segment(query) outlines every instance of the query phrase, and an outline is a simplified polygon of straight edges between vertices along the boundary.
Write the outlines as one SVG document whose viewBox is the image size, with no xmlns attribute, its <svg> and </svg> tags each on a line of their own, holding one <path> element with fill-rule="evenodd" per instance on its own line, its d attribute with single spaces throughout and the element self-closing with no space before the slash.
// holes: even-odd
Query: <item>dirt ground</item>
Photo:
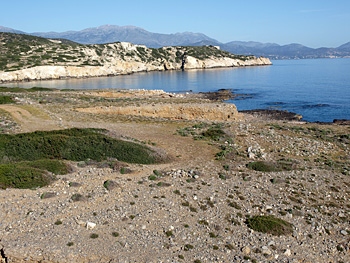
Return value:
<svg viewBox="0 0 350 263">
<path fill-rule="evenodd" d="M 163 164 L 149 165 L 125 164 L 133 172 L 125 174 L 106 168 L 73 164 L 74 170 L 72 174 L 58 177 L 58 181 L 48 187 L 31 190 L 0 189 L 0 249 L 3 262 L 350 262 L 350 204 L 350 171 L 349 125 L 312 124 L 289 119 L 272 119 L 270 115 L 266 116 L 238 113 L 234 106 L 200 96 L 140 90 L 136 91 L 65 91 L 22 93 L 15 94 L 16 104 L 0 105 L 3 132 L 14 133 L 72 128 L 106 128 L 111 136 L 137 141 L 163 152 L 169 159 Z M 246 226 L 245 216 L 261 214 L 273 215 L 291 222 L 294 226 L 293 234 L 286 236 L 274 236 L 253 231 Z M 295 165 L 295 169 L 267 173 L 248 169 L 247 164 L 253 161 L 282 162 Z M 225 131 L 226 141 L 213 141 L 198 139 L 203 123 L 209 128 L 218 125 Z M 114 179 L 120 187 L 110 192 L 103 188 L 103 182 L 108 179 Z M 69 198 L 76 193 L 83 193 L 89 196 L 88 201 L 74 202 Z M 165 175 L 154 182 L 148 178 L 156 169 Z M 46 192 L 55 193 L 55 197 L 43 200 L 39 197 Z M 85 224 L 88 220 L 97 224 L 94 229 L 86 229 Z M 72 181 L 80 184 L 79 188 L 69 187 Z M 99 237 L 95 240 L 91 233 L 96 233 Z M 219 151 L 224 154 L 222 158 L 218 158 Z"/>
</svg>

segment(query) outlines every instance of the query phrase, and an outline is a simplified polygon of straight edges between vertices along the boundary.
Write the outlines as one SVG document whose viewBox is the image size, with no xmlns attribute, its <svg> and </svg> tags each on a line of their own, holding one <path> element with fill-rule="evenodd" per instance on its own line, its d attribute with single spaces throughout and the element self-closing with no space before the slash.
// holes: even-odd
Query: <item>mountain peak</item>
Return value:
<svg viewBox="0 0 350 263">
<path fill-rule="evenodd" d="M 164 46 L 175 46 L 180 45 L 185 46 L 185 45 L 189 46 L 201 41 L 209 41 L 217 43 L 219 42 L 201 33 L 183 32 L 185 33 L 168 34 L 152 33 L 142 28 L 130 25 L 124 26 L 120 26 L 107 24 L 97 27 L 87 28 L 80 31 L 70 31 L 59 33 L 52 32 L 42 33 L 33 33 L 33 35 L 49 38 L 65 38 L 75 42 L 86 44 L 100 44 L 116 42 L 130 42 L 137 44 L 145 45 L 149 47 L 158 48 Z"/>
<path fill-rule="evenodd" d="M 322 48 L 316 49 L 307 47 L 303 45 L 296 43 L 281 45 L 274 43 L 264 43 L 252 41 L 232 41 L 224 44 L 214 39 L 209 37 L 202 33 L 184 32 L 180 32 L 169 34 L 156 33 L 150 32 L 142 28 L 131 25 L 122 26 L 107 24 L 96 27 L 87 28 L 79 31 L 68 31 L 59 33 L 55 32 L 43 32 L 31 33 L 31 35 L 47 38 L 52 38 L 66 39 L 83 44 L 100 44 L 118 42 L 130 42 L 134 44 L 138 44 L 153 48 L 157 48 L 165 46 L 192 46 L 207 45 L 220 46 L 221 49 L 236 54 L 262 56 L 272 59 L 311 58 L 344 57 L 350 57 L 350 42 L 344 44 L 336 48 Z M 12 33 L 25 34 L 24 32 L 1 26 L 0 27 L 0 32 L 8 32 Z"/>
</svg>

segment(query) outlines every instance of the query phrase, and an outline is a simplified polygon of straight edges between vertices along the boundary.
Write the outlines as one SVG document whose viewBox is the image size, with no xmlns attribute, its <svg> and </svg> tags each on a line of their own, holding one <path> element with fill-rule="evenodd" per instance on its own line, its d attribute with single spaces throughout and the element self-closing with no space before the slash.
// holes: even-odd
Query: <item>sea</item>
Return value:
<svg viewBox="0 0 350 263">
<path fill-rule="evenodd" d="M 226 102 L 236 104 L 238 110 L 267 109 L 274 109 L 292 112 L 302 115 L 304 121 L 313 122 L 332 122 L 336 119 L 350 119 L 350 58 L 338 58 L 336 59 L 312 59 L 290 60 L 272 60 L 273 65 L 265 66 L 242 67 L 198 70 L 150 72 L 145 72 L 109 77 L 37 81 L 1 84 L 1 86 L 30 88 L 34 87 L 42 87 L 62 89 L 136 89 L 159 90 L 175 93 L 185 93 L 212 92 L 222 89 L 231 89 L 237 96 L 233 99 Z"/>
</svg>

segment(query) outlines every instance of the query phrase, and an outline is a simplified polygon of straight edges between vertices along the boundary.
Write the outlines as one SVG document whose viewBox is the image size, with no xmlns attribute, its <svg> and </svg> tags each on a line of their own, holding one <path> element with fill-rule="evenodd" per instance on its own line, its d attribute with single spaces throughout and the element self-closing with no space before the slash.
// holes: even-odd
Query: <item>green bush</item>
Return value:
<svg viewBox="0 0 350 263">
<path fill-rule="evenodd" d="M 248 163 L 247 166 L 249 168 L 256 171 L 268 172 L 283 171 L 289 171 L 297 167 L 294 161 L 281 159 L 275 162 L 257 161 Z"/>
<path fill-rule="evenodd" d="M 255 231 L 266 233 L 279 236 L 281 235 L 285 235 L 292 234 L 293 230 L 293 225 L 290 223 L 281 219 L 275 217 L 271 215 L 267 215 L 269 216 L 255 216 L 247 218 L 246 222 L 247 226 Z"/>
<path fill-rule="evenodd" d="M 276 166 L 274 164 L 262 161 L 254 161 L 256 162 L 251 162 L 247 164 L 247 167 L 251 169 L 256 171 L 269 172 L 277 171 Z"/>
<path fill-rule="evenodd" d="M 109 158 L 115 158 L 121 161 L 125 162 L 147 164 L 159 162 L 161 160 L 154 151 L 145 146 L 136 143 L 119 140 L 106 136 L 102 130 L 94 129 L 74 129 L 51 131 L 39 131 L 31 133 L 18 134 L 14 135 L 0 134 L 0 188 L 14 187 L 17 188 L 32 188 L 45 186 L 51 182 L 54 178 L 49 172 L 56 174 L 65 174 L 69 172 L 69 168 L 62 160 L 83 161 L 89 159 L 100 162 Z"/>
<path fill-rule="evenodd" d="M 0 188 L 5 189 L 10 187 L 24 189 L 28 189 L 45 186 L 51 182 L 53 178 L 47 175 L 45 171 L 35 168 L 27 166 L 22 166 L 19 164 L 16 163 L 12 164 L 0 164 Z"/>
<path fill-rule="evenodd" d="M 11 163 L 0 164 L 0 188 L 6 188 L 10 187 L 21 188 L 33 188 L 45 186 L 55 179 L 54 175 L 50 175 L 46 172 L 50 172 L 56 174 L 67 174 L 69 171 L 69 167 L 64 162 L 57 160 L 49 160 L 38 160 L 30 162 L 26 161 Z"/>
<path fill-rule="evenodd" d="M 40 131 L 29 133 L 12 135 L 0 134 L 0 154 L 10 161 L 32 160 L 45 159 L 59 159 L 77 161 L 83 161 L 87 159 L 91 159 L 97 161 L 101 161 L 109 158 L 115 158 L 121 161 L 132 163 L 150 164 L 159 161 L 156 156 L 155 152 L 145 146 L 136 143 L 119 140 L 103 135 L 102 130 L 92 129 L 80 129 L 75 128 L 71 129 L 54 131 Z"/>
<path fill-rule="evenodd" d="M 67 164 L 62 161 L 58 160 L 46 159 L 40 159 L 42 160 L 38 160 L 30 162 L 28 161 L 18 163 L 23 166 L 27 166 L 39 169 L 48 171 L 55 174 L 66 174 L 70 172 L 70 168 Z"/>
<path fill-rule="evenodd" d="M 225 137 L 226 133 L 219 127 L 212 127 L 202 133 L 202 137 L 203 136 L 209 139 L 216 141 L 218 141 L 224 137 Z"/>
<path fill-rule="evenodd" d="M 93 234 L 90 234 L 90 238 L 95 239 L 99 237 L 99 235 L 95 233 L 91 233 Z"/>
<path fill-rule="evenodd" d="M 13 97 L 7 96 L 2 96 L 4 95 L 0 96 L 0 104 L 10 104 L 16 102 L 11 98 Z"/>
<path fill-rule="evenodd" d="M 30 92 L 41 91 L 53 91 L 55 90 L 51 88 L 39 87 L 33 87 L 26 90 Z"/>
</svg>

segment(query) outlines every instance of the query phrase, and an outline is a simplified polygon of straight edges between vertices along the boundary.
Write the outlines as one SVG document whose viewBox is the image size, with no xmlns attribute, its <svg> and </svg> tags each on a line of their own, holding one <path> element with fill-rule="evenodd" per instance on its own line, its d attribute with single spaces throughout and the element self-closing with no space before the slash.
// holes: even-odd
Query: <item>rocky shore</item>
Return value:
<svg viewBox="0 0 350 263">
<path fill-rule="evenodd" d="M 154 64 L 135 61 L 114 61 L 102 66 L 39 66 L 7 72 L 0 72 L 0 83 L 24 81 L 75 78 L 82 78 L 123 75 L 140 72 L 175 70 L 180 70 L 182 64 L 171 64 L 167 62 L 158 63 Z M 199 60 L 188 56 L 188 61 L 185 66 L 185 70 L 196 69 L 204 69 L 228 67 L 259 66 L 271 65 L 272 64 L 270 60 L 266 58 L 254 58 L 244 61 L 237 59 L 226 58 L 224 59 L 211 59 Z"/>
<path fill-rule="evenodd" d="M 17 103 L 0 105 L 0 125 L 2 133 L 16 133 L 77 127 L 84 128 L 90 127 L 107 129 L 112 136 L 142 143 L 161 151 L 169 157 L 166 163 L 147 165 L 121 163 L 113 168 L 92 162 L 69 162 L 72 172 L 67 175 L 56 175 L 57 180 L 49 186 L 35 189 L 0 189 L 0 260 L 5 263 L 74 262 L 280 262 L 335 262 L 350 262 L 350 148 L 350 128 L 347 123 L 321 124 L 299 122 L 297 117 L 280 115 L 279 119 L 257 112 L 238 112 L 235 107 L 203 94 L 172 94 L 161 91 L 129 90 L 99 91 L 47 91 L 11 93 Z M 292 231 L 277 235 L 256 231 L 247 223 L 248 219 L 258 215 L 273 216 L 291 224 Z M 206 137 L 211 130 L 221 130 L 220 137 Z M 258 168 L 252 164 L 264 164 L 265 170 Z M 114 182 L 107 188 L 105 181 Z"/>
</svg>

